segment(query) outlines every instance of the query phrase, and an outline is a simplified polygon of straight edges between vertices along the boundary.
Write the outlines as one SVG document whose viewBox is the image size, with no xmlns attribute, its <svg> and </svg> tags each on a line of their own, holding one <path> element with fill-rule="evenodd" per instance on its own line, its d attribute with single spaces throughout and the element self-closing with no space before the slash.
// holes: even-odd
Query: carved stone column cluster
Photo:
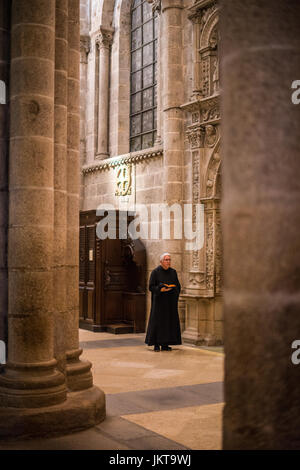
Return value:
<svg viewBox="0 0 300 470">
<path fill-rule="evenodd" d="M 224 0 L 220 11 L 222 46 L 221 68 L 222 78 L 222 126 L 224 166 L 224 190 L 222 210 L 224 241 L 224 274 L 225 366 L 225 403 L 223 429 L 224 449 L 300 449 L 300 405 L 299 380 L 300 366 L 292 362 L 292 343 L 300 338 L 300 300 L 299 296 L 300 276 L 300 186 L 299 182 L 300 164 L 300 142 L 299 137 L 300 105 L 293 105 L 291 83 L 299 78 L 300 46 L 299 28 L 300 4 L 298 0 L 284 1 L 236 0 Z"/>
<path fill-rule="evenodd" d="M 196 344 L 218 344 L 223 342 L 222 321 L 222 302 L 221 298 L 222 260 L 220 214 L 220 166 L 221 162 L 220 153 L 220 118 L 218 86 L 218 6 L 216 0 L 197 0 L 189 9 L 188 16 L 193 25 L 193 58 L 194 66 L 192 95 L 189 102 L 180 107 L 186 112 L 187 122 L 186 134 L 190 144 L 192 175 L 192 201 L 194 209 L 193 218 L 194 223 L 196 204 L 204 204 L 204 247 L 191 253 L 190 260 L 190 267 L 183 297 L 186 302 L 186 328 L 183 334 L 184 341 Z"/>
<path fill-rule="evenodd" d="M 108 133 L 109 111 L 109 86 L 110 64 L 110 50 L 113 39 L 113 30 L 108 28 L 101 27 L 99 32 L 95 39 L 99 52 L 99 73 L 98 80 L 99 78 L 98 87 L 98 129 L 97 152 L 97 158 L 102 159 L 107 158 L 109 154 L 108 149 Z"/>
<path fill-rule="evenodd" d="M 91 364 L 78 361 L 81 351 L 78 347 L 78 288 L 79 146 L 79 0 L 32 0 L 29 9 L 26 1 L 12 1 L 10 93 L 10 132 L 8 266 L 8 360 L 0 375 L 0 436 L 19 435 L 38 435 L 75 430 L 97 423 L 105 416 L 104 394 L 92 385 Z"/>
</svg>

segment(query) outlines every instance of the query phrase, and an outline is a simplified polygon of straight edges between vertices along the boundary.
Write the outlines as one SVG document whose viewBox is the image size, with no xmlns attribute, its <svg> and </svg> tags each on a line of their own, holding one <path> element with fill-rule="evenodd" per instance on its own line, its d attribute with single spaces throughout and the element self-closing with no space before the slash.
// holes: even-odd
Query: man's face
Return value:
<svg viewBox="0 0 300 470">
<path fill-rule="evenodd" d="M 169 255 L 166 255 L 161 262 L 161 264 L 164 269 L 168 269 L 169 268 L 171 263 L 171 259 Z"/>
</svg>

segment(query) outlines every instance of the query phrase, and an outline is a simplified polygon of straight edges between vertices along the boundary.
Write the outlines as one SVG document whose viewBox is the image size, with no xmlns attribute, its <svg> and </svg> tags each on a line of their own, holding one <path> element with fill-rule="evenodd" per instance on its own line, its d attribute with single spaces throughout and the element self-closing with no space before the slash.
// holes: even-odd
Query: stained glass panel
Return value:
<svg viewBox="0 0 300 470">
<path fill-rule="evenodd" d="M 149 131 L 153 129 L 153 111 L 151 110 L 144 113 L 143 114 L 143 132 L 145 132 Z"/>
<path fill-rule="evenodd" d="M 145 43 L 149 42 L 153 40 L 153 21 L 152 21 L 145 23 L 143 26 L 143 42 Z"/>
<path fill-rule="evenodd" d="M 134 50 L 138 48 L 142 45 L 142 30 L 143 29 L 139 28 L 132 32 L 132 36 L 131 45 L 132 50 Z"/>
<path fill-rule="evenodd" d="M 157 40 L 153 39 L 158 36 L 157 25 L 157 17 L 152 14 L 152 6 L 145 0 L 134 0 L 132 4 L 131 29 L 131 109 L 130 123 L 130 151 L 136 151 L 154 146 L 154 137 L 156 133 L 156 112 L 157 92 L 154 75 L 157 50 Z"/>
<path fill-rule="evenodd" d="M 157 86 L 154 86 L 153 94 L 154 96 L 154 100 L 153 105 L 156 106 L 157 106 Z"/>
<path fill-rule="evenodd" d="M 153 134 L 152 132 L 144 135 L 143 134 L 142 141 L 142 147 L 143 149 L 147 148 L 152 147 L 154 142 L 153 139 Z"/>
<path fill-rule="evenodd" d="M 132 117 L 131 120 L 131 135 L 136 135 L 140 133 L 141 133 L 141 114 L 139 114 L 137 115 Z"/>
<path fill-rule="evenodd" d="M 143 109 L 145 109 L 153 107 L 153 89 L 152 87 L 148 89 L 143 91 Z"/>
<path fill-rule="evenodd" d="M 139 49 L 132 53 L 132 71 L 135 71 L 141 68 L 142 64 L 142 60 L 141 49 Z"/>
<path fill-rule="evenodd" d="M 132 103 L 132 108 L 131 110 L 133 114 L 137 113 L 137 112 L 141 111 L 142 107 L 141 95 L 142 95 L 141 93 L 137 93 L 132 96 L 132 100 L 131 105 Z"/>
<path fill-rule="evenodd" d="M 134 10 L 132 12 L 132 29 L 133 29 L 140 25 L 142 20 L 142 17 L 141 12 L 142 14 L 141 5 Z"/>
<path fill-rule="evenodd" d="M 145 66 L 153 62 L 153 43 L 151 43 L 143 47 L 143 66 Z"/>
<path fill-rule="evenodd" d="M 132 74 L 131 83 L 131 89 L 132 93 L 134 93 L 142 88 L 142 72 L 140 71 L 137 72 Z"/>
<path fill-rule="evenodd" d="M 131 141 L 130 150 L 133 151 L 133 152 L 141 149 L 141 138 L 140 136 L 138 137 L 132 138 Z"/>
<path fill-rule="evenodd" d="M 151 18 L 152 18 L 153 13 L 152 12 L 152 7 L 147 1 L 143 3 L 143 20 L 144 22 Z"/>
<path fill-rule="evenodd" d="M 153 84 L 153 67 L 152 65 L 147 67 L 143 70 L 143 87 L 147 87 Z"/>
<path fill-rule="evenodd" d="M 157 38 L 158 36 L 158 16 L 155 16 L 154 21 L 154 37 Z"/>
</svg>

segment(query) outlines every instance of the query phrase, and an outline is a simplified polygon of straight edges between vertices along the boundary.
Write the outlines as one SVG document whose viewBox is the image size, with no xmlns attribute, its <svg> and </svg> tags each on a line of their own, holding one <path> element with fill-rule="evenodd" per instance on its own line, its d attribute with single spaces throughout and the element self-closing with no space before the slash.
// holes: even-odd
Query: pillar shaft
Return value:
<svg viewBox="0 0 300 470">
<path fill-rule="evenodd" d="M 183 188 L 182 181 L 183 145 L 182 137 L 183 129 L 183 112 L 180 107 L 183 102 L 183 88 L 182 35 L 183 26 L 182 23 L 182 16 L 183 2 L 180 0 L 163 0 L 161 7 L 161 26 L 164 32 L 162 44 L 162 54 L 161 61 L 163 81 L 163 134 L 164 156 L 164 171 L 163 202 L 170 204 L 182 202 L 182 192 Z M 164 249 L 172 254 L 172 263 L 179 271 L 181 268 L 181 260 L 182 240 L 172 240 L 172 246 L 167 239 L 164 243 Z"/>
<path fill-rule="evenodd" d="M 8 93 L 9 81 L 9 72 L 10 50 L 9 44 L 10 26 L 10 1 L 4 0 L 2 14 L 0 18 L 0 79 L 1 83 L 0 94 L 0 183 L 0 205 L 1 209 L 0 214 L 0 283 L 1 287 L 0 306 L 0 340 L 7 342 L 7 319 L 8 299 L 7 292 L 8 284 L 7 261 L 7 241 L 8 219 L 8 170 L 9 130 L 8 126 L 9 118 Z"/>
<path fill-rule="evenodd" d="M 291 362 L 293 340 L 300 339 L 300 300 L 299 296 L 300 274 L 299 264 L 300 256 L 300 179 L 300 143 L 299 136 L 300 106 L 292 103 L 292 83 L 299 78 L 300 50 L 300 3 L 296 0 L 261 1 L 223 0 L 220 12 L 221 19 L 222 133 L 223 174 L 224 178 L 222 212 L 224 240 L 225 318 L 225 382 L 224 449 L 300 449 L 300 420 L 299 367 Z"/>
<path fill-rule="evenodd" d="M 79 153 L 80 133 L 80 117 L 79 112 L 80 96 L 79 91 L 80 57 L 79 0 L 68 0 L 68 60 L 67 125 L 67 230 L 66 234 L 67 246 L 66 254 L 67 294 L 66 344 L 66 374 L 68 389 L 73 390 L 81 390 L 92 386 L 91 363 L 80 361 L 79 357 L 82 351 L 79 347 L 78 327 L 79 323 L 79 209 L 80 173 Z"/>
<path fill-rule="evenodd" d="M 182 140 L 183 120 L 182 111 L 179 106 L 183 103 L 183 80 L 182 57 L 182 10 L 183 6 L 181 0 L 164 0 L 162 3 L 162 17 L 164 36 L 162 47 L 163 103 L 164 127 L 164 201 L 170 203 L 182 200 L 182 170 L 183 148 Z"/>
<path fill-rule="evenodd" d="M 67 210 L 67 197 L 66 193 L 67 187 L 67 98 L 68 72 L 68 0 L 56 0 L 56 28 L 55 51 L 55 91 L 54 114 L 55 127 L 54 138 L 54 230 L 53 263 L 54 303 L 54 348 L 55 356 L 58 361 L 59 368 L 63 371 L 65 366 L 65 337 L 66 315 L 66 250 Z"/>
<path fill-rule="evenodd" d="M 9 347 L 8 363 L 0 379 L 0 406 L 27 407 L 36 407 L 56 404 L 65 400 L 66 394 L 63 375 L 56 370 L 53 349 L 53 284 L 52 280 L 53 220 L 54 213 L 53 194 L 54 74 L 54 52 L 55 0 L 32 1 L 29 9 L 27 2 L 14 0 L 12 5 L 11 48 L 10 127 L 10 161 L 9 170 L 10 186 L 8 252 L 9 294 L 8 327 Z"/>
<path fill-rule="evenodd" d="M 98 80 L 99 78 L 98 87 L 98 128 L 97 151 L 97 158 L 105 158 L 109 155 L 108 150 L 108 131 L 109 109 L 109 81 L 110 59 L 110 48 L 112 41 L 112 30 L 101 28 L 100 32 L 96 39 L 96 43 L 99 50 L 99 71 Z"/>
</svg>

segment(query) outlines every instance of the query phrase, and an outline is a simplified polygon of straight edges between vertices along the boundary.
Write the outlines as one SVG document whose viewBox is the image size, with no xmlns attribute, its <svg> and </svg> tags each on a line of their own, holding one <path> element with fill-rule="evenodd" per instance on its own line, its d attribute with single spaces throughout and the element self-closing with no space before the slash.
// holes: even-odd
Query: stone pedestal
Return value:
<svg viewBox="0 0 300 470">
<path fill-rule="evenodd" d="M 299 262 L 300 258 L 300 182 L 300 143 L 299 136 L 300 106 L 293 104 L 291 84 L 299 77 L 300 51 L 300 3 L 296 0 L 260 1 L 224 0 L 220 11 L 222 44 L 221 65 L 222 87 L 222 127 L 224 167 L 224 184 L 222 214 L 224 241 L 224 286 L 225 349 L 225 370 L 224 449 L 300 449 L 300 421 L 299 366 L 292 363 L 292 342 L 300 337 L 300 300 L 299 296 L 300 276 Z"/>
<path fill-rule="evenodd" d="M 197 345 L 214 346 L 223 344 L 223 331 L 222 298 L 218 296 L 211 298 L 204 298 L 200 296 L 185 294 L 181 295 L 181 297 L 185 302 L 185 328 L 182 337 L 183 341 L 190 344 Z"/>
</svg>

